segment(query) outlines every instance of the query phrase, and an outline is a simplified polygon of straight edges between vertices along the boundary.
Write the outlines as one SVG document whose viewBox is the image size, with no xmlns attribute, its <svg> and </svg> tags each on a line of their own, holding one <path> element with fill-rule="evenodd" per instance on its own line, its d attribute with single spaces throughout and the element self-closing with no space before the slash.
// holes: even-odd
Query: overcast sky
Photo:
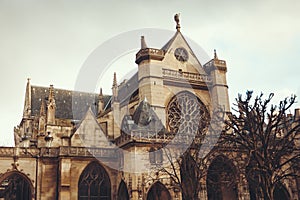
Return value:
<svg viewBox="0 0 300 200">
<path fill-rule="evenodd" d="M 0 90 L 1 95 L 0 104 L 0 145 L 13 145 L 13 127 L 19 124 L 22 116 L 26 80 L 29 76 L 33 85 L 48 86 L 53 83 L 56 88 L 74 89 L 76 78 L 83 64 L 92 52 L 104 42 L 121 33 L 143 28 L 163 29 L 175 31 L 175 26 L 173 18 L 175 13 L 181 13 L 181 19 L 182 33 L 200 46 L 212 57 L 213 49 L 217 49 L 219 58 L 227 61 L 228 72 L 227 76 L 231 104 L 238 93 L 243 93 L 247 90 L 254 90 L 255 94 L 275 92 L 274 104 L 285 97 L 295 94 L 300 98 L 300 86 L 299 82 L 300 66 L 299 56 L 300 50 L 300 4 L 299 0 L 253 1 L 240 1 L 236 0 L 222 1 L 132 1 L 68 0 L 23 0 L 0 0 L 0 65 L 1 69 Z M 134 53 L 114 63 L 118 73 L 126 73 L 129 69 L 126 64 L 135 68 Z M 104 86 L 106 93 L 110 92 L 111 82 Z M 152 41 L 146 38 L 149 47 Z M 135 39 L 139 43 L 140 37 Z M 299 102 L 296 107 L 300 107 Z"/>
</svg>

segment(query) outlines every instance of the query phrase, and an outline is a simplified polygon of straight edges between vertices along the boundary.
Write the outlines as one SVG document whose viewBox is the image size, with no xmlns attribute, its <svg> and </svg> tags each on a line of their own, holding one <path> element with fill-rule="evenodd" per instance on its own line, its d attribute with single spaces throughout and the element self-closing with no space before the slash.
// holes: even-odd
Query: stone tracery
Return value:
<svg viewBox="0 0 300 200">
<path fill-rule="evenodd" d="M 167 109 L 167 125 L 170 131 L 174 133 L 178 133 L 186 135 L 202 135 L 209 122 L 209 114 L 204 104 L 194 95 L 188 92 L 181 92 L 171 99 Z"/>
</svg>

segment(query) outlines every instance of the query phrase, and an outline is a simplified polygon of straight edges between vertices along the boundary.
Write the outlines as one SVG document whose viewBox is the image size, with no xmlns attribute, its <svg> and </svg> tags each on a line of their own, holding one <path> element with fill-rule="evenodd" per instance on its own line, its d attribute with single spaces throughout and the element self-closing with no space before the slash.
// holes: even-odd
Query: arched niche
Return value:
<svg viewBox="0 0 300 200">
<path fill-rule="evenodd" d="M 129 200 L 129 195 L 127 187 L 124 181 L 122 180 L 119 185 L 118 192 L 117 200 Z"/>
<path fill-rule="evenodd" d="M 208 169 L 207 178 L 207 192 L 208 200 L 237 200 L 238 198 L 235 168 L 229 159 L 224 156 L 217 156 L 211 163 Z"/>
<path fill-rule="evenodd" d="M 97 162 L 92 162 L 85 168 L 80 176 L 78 184 L 78 199 L 81 200 L 90 200 L 94 199 L 103 200 L 111 200 L 111 185 L 109 177 L 106 171 L 103 166 L 102 166 Z"/>
<path fill-rule="evenodd" d="M 147 200 L 171 200 L 171 196 L 168 190 L 162 183 L 158 181 L 159 182 L 156 182 L 152 185 L 147 194 Z"/>
<path fill-rule="evenodd" d="M 3 175 L 0 179 L 0 199 L 11 200 L 29 200 L 33 199 L 33 192 L 34 190 L 32 185 L 30 181 L 27 176 L 21 173 L 16 171 L 17 172 L 7 172 L 9 173 Z"/>
</svg>

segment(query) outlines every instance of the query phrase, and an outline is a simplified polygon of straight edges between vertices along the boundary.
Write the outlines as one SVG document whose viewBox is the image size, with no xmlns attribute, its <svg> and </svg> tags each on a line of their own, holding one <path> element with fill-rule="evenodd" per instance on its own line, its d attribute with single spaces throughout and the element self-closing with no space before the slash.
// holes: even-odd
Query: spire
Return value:
<svg viewBox="0 0 300 200">
<path fill-rule="evenodd" d="M 218 60 L 218 56 L 217 55 L 216 49 L 214 49 L 214 60 Z"/>
<path fill-rule="evenodd" d="M 146 49 L 147 47 L 147 45 L 145 41 L 145 37 L 143 36 L 141 36 L 141 49 Z"/>
<path fill-rule="evenodd" d="M 23 113 L 23 117 L 26 118 L 31 116 L 31 91 L 30 78 L 28 78 L 27 81 L 26 90 L 25 97 L 24 108 Z"/>
<path fill-rule="evenodd" d="M 99 97 L 102 98 L 103 98 L 103 94 L 102 89 L 101 87 L 100 90 Z"/>
<path fill-rule="evenodd" d="M 42 99 L 40 110 L 40 116 L 45 116 L 45 108 L 44 99 Z"/>
<path fill-rule="evenodd" d="M 104 97 L 102 92 L 102 88 L 100 88 L 99 98 L 98 103 L 98 114 L 101 114 L 104 110 Z"/>
<path fill-rule="evenodd" d="M 117 80 L 116 76 L 116 72 L 114 72 L 113 83 L 112 88 L 113 100 L 116 101 L 117 101 L 118 91 Z"/>
<path fill-rule="evenodd" d="M 180 18 L 179 20 L 180 14 L 179 13 L 175 15 L 174 18 L 174 19 L 176 23 L 176 28 L 179 33 L 180 31 L 180 27 L 181 29 L 180 24 Z"/>
</svg>

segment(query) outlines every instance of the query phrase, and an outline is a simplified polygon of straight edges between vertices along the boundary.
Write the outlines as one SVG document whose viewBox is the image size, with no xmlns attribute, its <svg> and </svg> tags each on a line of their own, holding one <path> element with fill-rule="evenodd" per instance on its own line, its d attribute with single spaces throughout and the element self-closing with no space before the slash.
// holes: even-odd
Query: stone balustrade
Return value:
<svg viewBox="0 0 300 200">
<path fill-rule="evenodd" d="M 20 157 L 57 157 L 61 156 L 92 157 L 113 158 L 117 158 L 118 154 L 117 149 L 113 148 L 103 148 L 79 147 L 69 147 L 47 148 L 46 147 L 40 148 L 36 148 L 4 147 L 0 147 L 0 156 L 3 157 L 11 157 L 15 156 Z"/>
<path fill-rule="evenodd" d="M 196 73 L 186 72 L 179 71 L 168 69 L 163 69 L 163 75 L 165 78 L 169 78 L 182 79 L 186 81 L 190 81 L 204 83 L 211 83 L 212 81 L 212 80 L 209 76 L 201 74 Z"/>
</svg>

